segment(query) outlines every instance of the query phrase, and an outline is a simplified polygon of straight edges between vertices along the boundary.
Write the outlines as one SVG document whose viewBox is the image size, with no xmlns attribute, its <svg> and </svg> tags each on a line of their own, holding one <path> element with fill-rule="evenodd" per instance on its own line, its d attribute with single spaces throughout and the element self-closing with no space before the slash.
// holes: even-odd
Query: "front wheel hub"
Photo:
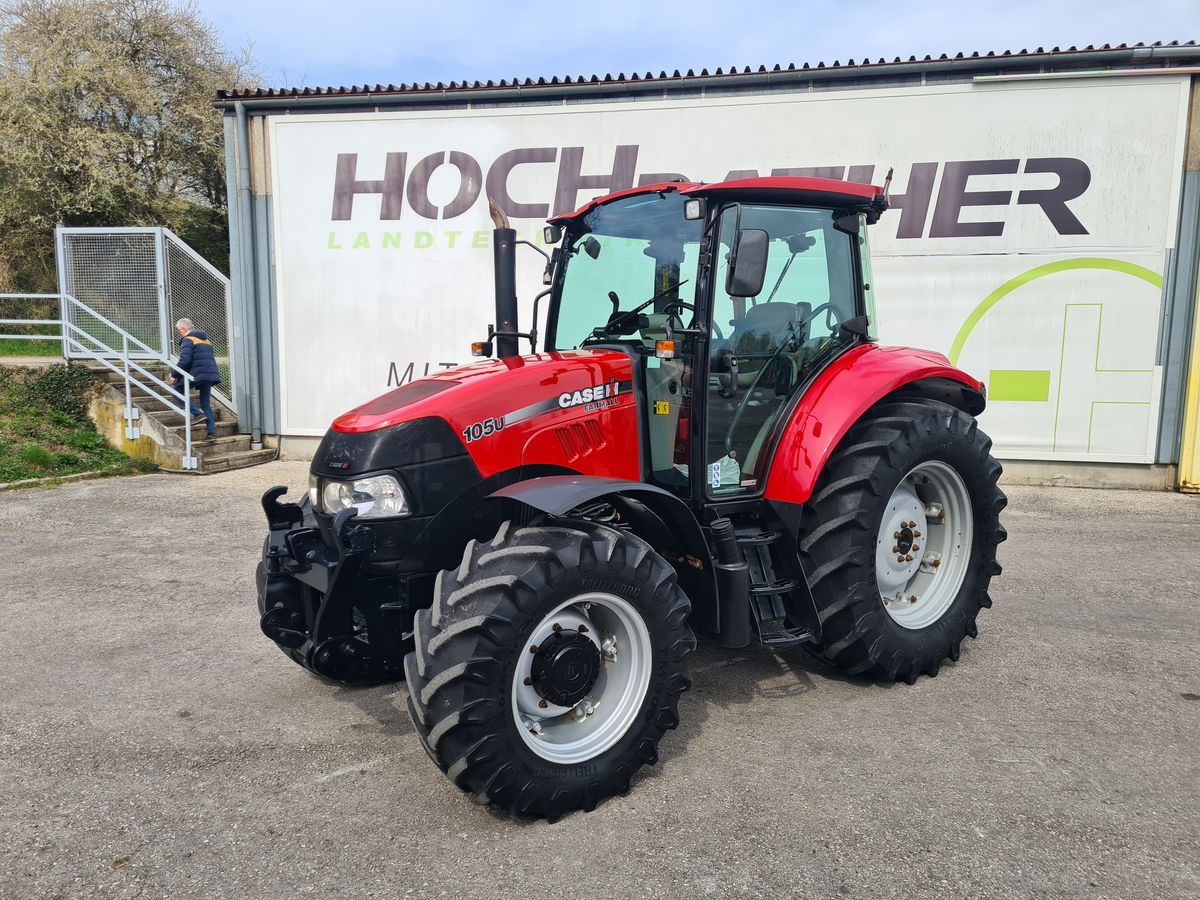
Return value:
<svg viewBox="0 0 1200 900">
<path fill-rule="evenodd" d="M 626 598 L 605 592 L 586 592 L 565 600 L 547 612 L 528 635 L 512 676 L 512 715 L 523 743 L 541 758 L 560 765 L 574 765 L 595 758 L 615 745 L 636 722 L 652 678 L 653 647 L 648 627 L 639 609 Z"/>
<path fill-rule="evenodd" d="M 601 668 L 601 652 L 594 642 L 576 630 L 561 630 L 554 632 L 539 645 L 531 667 L 532 686 L 543 699 L 558 706 L 573 707 L 586 697 L 596 683 Z"/>
</svg>

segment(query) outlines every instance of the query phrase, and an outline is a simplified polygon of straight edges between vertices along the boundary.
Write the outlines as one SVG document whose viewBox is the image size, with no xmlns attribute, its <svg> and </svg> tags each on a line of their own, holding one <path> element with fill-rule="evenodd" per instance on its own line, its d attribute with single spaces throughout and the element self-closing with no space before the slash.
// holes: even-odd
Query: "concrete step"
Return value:
<svg viewBox="0 0 1200 900">
<path fill-rule="evenodd" d="M 202 458 L 200 471 L 205 474 L 225 471 L 247 467 L 267 462 L 275 459 L 277 451 L 272 449 L 265 449 L 257 451 L 251 450 L 234 452 L 212 456 L 206 456 Z"/>
<path fill-rule="evenodd" d="M 109 369 L 105 368 L 101 370 L 93 370 L 103 381 L 115 385 L 123 384 L 124 380 L 123 373 L 114 372 Z M 156 377 L 169 383 L 171 374 L 164 366 L 142 366 Z M 139 380 L 146 380 L 144 373 L 131 368 L 130 374 L 132 379 Z"/>
<path fill-rule="evenodd" d="M 182 417 L 176 413 L 164 411 L 143 413 L 144 418 L 154 420 L 183 440 L 185 430 Z M 218 412 L 215 418 L 216 433 L 219 438 L 237 433 L 237 420 L 228 418 L 223 419 Z M 197 421 L 193 421 L 191 429 L 193 441 L 201 440 L 205 437 L 206 423 L 202 418 Z"/>
<path fill-rule="evenodd" d="M 227 437 L 237 434 L 237 422 L 233 420 L 221 420 L 218 413 L 216 425 L 217 437 Z M 163 415 L 168 430 L 183 437 L 184 427 L 179 416 L 159 414 Z M 203 434 L 204 426 L 198 425 L 193 428 L 193 437 L 198 433 Z"/>
<path fill-rule="evenodd" d="M 153 397 L 139 396 L 134 395 L 132 399 L 135 406 L 137 407 L 145 414 L 160 412 L 174 414 L 178 419 L 178 415 L 173 408 L 163 401 Z"/>
<path fill-rule="evenodd" d="M 134 406 L 141 410 L 143 415 L 153 417 L 170 426 L 179 425 L 182 429 L 182 416 L 176 409 L 168 406 L 165 402 L 152 398 L 134 399 Z M 232 416 L 218 404 L 214 402 L 213 407 L 215 422 L 230 421 L 236 422 L 236 418 Z M 194 396 L 191 402 L 195 402 Z"/>
<path fill-rule="evenodd" d="M 223 436 L 219 435 L 213 438 L 204 437 L 193 441 L 193 448 L 196 453 L 206 460 L 236 452 L 242 452 L 251 450 L 251 435 L 237 435 Z"/>
</svg>

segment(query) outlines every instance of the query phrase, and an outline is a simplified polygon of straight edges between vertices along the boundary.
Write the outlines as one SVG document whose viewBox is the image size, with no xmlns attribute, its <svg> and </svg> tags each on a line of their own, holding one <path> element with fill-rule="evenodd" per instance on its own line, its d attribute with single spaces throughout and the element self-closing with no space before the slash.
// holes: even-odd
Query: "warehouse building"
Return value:
<svg viewBox="0 0 1200 900">
<path fill-rule="evenodd" d="M 483 338 L 492 308 L 489 196 L 497 199 L 524 237 L 538 241 L 543 220 L 609 191 L 666 180 L 715 181 L 758 174 L 814 175 L 880 183 L 893 169 L 892 208 L 871 231 L 880 335 L 884 342 L 934 348 L 988 383 L 989 405 L 982 420 L 1011 479 L 1200 490 L 1200 351 L 1195 312 L 1200 195 L 1200 47 L 1190 43 L 1043 50 L 809 65 L 459 83 L 223 92 L 229 184 L 237 401 L 244 427 L 290 456 L 308 456 L 337 413 L 431 371 L 469 362 L 469 342 Z M 527 326 L 543 260 L 530 250 L 518 273 Z"/>
</svg>

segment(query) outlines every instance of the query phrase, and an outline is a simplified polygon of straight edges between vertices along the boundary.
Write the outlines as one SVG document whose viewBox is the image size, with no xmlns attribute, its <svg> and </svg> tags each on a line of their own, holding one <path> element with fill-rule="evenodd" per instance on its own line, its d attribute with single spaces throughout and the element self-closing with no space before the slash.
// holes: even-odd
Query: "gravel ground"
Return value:
<svg viewBox="0 0 1200 900">
<path fill-rule="evenodd" d="M 516 821 L 470 802 L 428 762 L 404 713 L 404 685 L 352 690 L 321 683 L 295 667 L 258 632 L 252 575 L 264 528 L 257 498 L 272 483 L 304 484 L 304 463 L 274 463 L 210 477 L 144 476 L 0 495 L 0 586 L 8 650 L 0 658 L 0 895 L 5 897 L 592 896 L 802 895 L 808 897 L 1195 897 L 1200 895 L 1200 658 L 1196 608 L 1200 574 L 1200 498 L 1166 494 L 1012 487 L 994 609 L 981 616 L 981 634 L 939 678 L 890 687 L 844 679 L 800 653 L 728 652 L 704 644 L 693 658 L 695 688 L 681 703 L 682 727 L 664 740 L 662 762 L 636 780 L 632 793 L 554 823 Z"/>
</svg>

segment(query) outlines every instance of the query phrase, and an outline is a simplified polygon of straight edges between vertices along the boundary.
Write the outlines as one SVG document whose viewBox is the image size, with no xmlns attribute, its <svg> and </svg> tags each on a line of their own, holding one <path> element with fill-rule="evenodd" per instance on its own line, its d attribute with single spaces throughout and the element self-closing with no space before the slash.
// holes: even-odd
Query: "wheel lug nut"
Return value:
<svg viewBox="0 0 1200 900">
<path fill-rule="evenodd" d="M 910 554 L 905 556 L 905 560 L 906 562 L 911 561 L 913 560 L 913 556 Z"/>
<path fill-rule="evenodd" d="M 915 603 L 918 599 L 916 595 L 910 595 L 909 600 L 910 603 Z"/>
<path fill-rule="evenodd" d="M 893 534 L 894 539 L 899 539 L 901 535 L 901 531 L 897 531 Z"/>
<path fill-rule="evenodd" d="M 582 624 L 578 628 L 579 633 L 586 634 L 589 630 L 586 625 Z"/>
<path fill-rule="evenodd" d="M 544 709 L 548 707 L 548 702 L 544 699 L 540 699 L 538 703 L 539 708 Z"/>
<path fill-rule="evenodd" d="M 533 684 L 533 680 L 531 676 L 526 676 L 523 680 L 523 684 L 526 686 L 530 686 Z"/>
<path fill-rule="evenodd" d="M 914 530 L 913 535 L 914 533 L 914 537 L 921 537 L 921 532 L 918 530 Z"/>
<path fill-rule="evenodd" d="M 920 546 L 919 545 L 914 543 L 912 546 L 912 550 L 914 551 L 918 551 L 920 550 Z"/>
<path fill-rule="evenodd" d="M 562 630 L 562 625 L 558 623 L 554 623 L 553 628 L 554 632 L 561 632 Z"/>
<path fill-rule="evenodd" d="M 895 545 L 892 549 L 893 554 L 894 553 L 899 553 L 899 547 Z"/>
<path fill-rule="evenodd" d="M 539 649 L 538 645 L 534 644 L 529 647 L 529 651 L 533 654 L 538 653 Z"/>
</svg>

